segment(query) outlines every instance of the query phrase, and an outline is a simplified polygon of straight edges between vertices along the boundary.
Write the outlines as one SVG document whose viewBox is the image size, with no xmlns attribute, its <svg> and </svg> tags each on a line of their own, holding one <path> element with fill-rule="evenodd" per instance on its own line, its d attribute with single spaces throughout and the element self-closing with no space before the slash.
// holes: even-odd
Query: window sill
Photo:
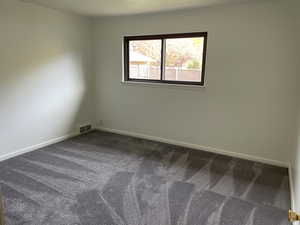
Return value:
<svg viewBox="0 0 300 225">
<path fill-rule="evenodd" d="M 201 85 L 177 84 L 163 83 L 147 82 L 143 82 L 125 81 L 121 81 L 121 83 L 122 85 L 135 86 L 155 87 L 158 88 L 173 88 L 190 89 L 202 89 L 206 87 L 206 85 L 202 86 Z"/>
</svg>

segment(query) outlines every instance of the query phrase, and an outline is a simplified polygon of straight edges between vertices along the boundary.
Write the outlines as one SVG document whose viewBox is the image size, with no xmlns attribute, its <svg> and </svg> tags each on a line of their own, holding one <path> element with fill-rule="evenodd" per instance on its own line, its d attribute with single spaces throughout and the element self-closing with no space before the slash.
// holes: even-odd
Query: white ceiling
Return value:
<svg viewBox="0 0 300 225">
<path fill-rule="evenodd" d="M 255 1 L 253 0 L 23 0 L 21 1 L 35 3 L 41 5 L 52 8 L 65 10 L 79 14 L 89 16 L 103 16 L 124 15 L 137 14 L 153 12 L 166 11 L 180 9 L 199 7 L 208 6 L 219 4 L 223 4 L 235 2 L 248 1 Z"/>
</svg>

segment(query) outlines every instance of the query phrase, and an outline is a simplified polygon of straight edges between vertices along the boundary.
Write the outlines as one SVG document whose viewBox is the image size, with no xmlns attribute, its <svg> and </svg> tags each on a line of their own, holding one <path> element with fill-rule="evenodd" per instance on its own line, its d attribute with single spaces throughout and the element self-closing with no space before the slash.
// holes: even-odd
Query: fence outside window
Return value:
<svg viewBox="0 0 300 225">
<path fill-rule="evenodd" d="M 168 80 L 173 80 L 177 81 L 182 80 L 196 81 L 200 79 L 201 77 L 201 69 L 191 69 L 179 67 L 166 67 L 165 72 L 165 79 Z M 159 66 L 154 66 L 142 64 L 137 64 L 139 65 L 130 65 L 130 73 L 132 78 L 139 79 L 148 79 L 159 80 L 160 78 L 160 72 L 161 70 Z"/>
</svg>

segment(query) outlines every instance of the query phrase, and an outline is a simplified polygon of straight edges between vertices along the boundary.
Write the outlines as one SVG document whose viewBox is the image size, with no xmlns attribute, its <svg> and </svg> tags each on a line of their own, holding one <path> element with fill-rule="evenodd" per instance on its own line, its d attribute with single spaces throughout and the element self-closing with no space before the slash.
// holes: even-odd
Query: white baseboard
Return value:
<svg viewBox="0 0 300 225">
<path fill-rule="evenodd" d="M 288 169 L 289 173 L 289 177 L 290 191 L 291 205 L 291 209 L 294 210 L 295 210 L 295 195 L 294 188 L 293 173 L 292 166 L 290 162 Z"/>
<path fill-rule="evenodd" d="M 79 135 L 79 132 L 73 132 L 66 135 L 56 138 L 51 139 L 47 141 L 34 145 L 20 149 L 10 153 L 0 156 L 0 161 L 6 160 L 17 156 L 22 154 L 36 150 L 40 148 L 41 148 L 57 143 L 65 140 L 72 137 Z"/>
<path fill-rule="evenodd" d="M 195 144 L 179 141 L 173 140 L 160 137 L 147 135 L 145 134 L 139 133 L 123 130 L 114 129 L 105 127 L 96 127 L 97 130 L 109 132 L 124 135 L 136 137 L 145 139 L 155 141 L 166 143 L 189 148 L 211 152 L 238 158 L 243 159 L 254 161 L 276 166 L 288 168 L 290 164 L 283 162 L 279 161 L 270 159 L 266 159 L 261 157 L 254 156 L 246 154 L 233 152 L 231 151 L 220 149 L 212 147 L 197 145 L 199 144 Z"/>
<path fill-rule="evenodd" d="M 294 184 L 295 184 L 293 179 L 294 175 L 293 177 L 293 172 L 291 163 L 290 163 L 288 168 L 289 172 L 289 176 L 290 192 L 291 206 L 291 210 L 297 212 L 296 208 L 295 195 L 295 191 L 294 186 L 295 188 Z M 296 222 L 293 222 L 293 225 L 298 225 L 300 224 L 297 220 Z"/>
</svg>

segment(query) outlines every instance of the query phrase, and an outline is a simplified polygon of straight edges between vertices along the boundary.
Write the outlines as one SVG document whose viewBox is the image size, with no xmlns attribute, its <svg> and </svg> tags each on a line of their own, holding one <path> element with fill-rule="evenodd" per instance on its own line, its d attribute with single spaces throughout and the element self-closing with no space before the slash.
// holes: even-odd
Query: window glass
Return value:
<svg viewBox="0 0 300 225">
<path fill-rule="evenodd" d="M 160 80 L 161 68 L 161 44 L 162 44 L 161 40 L 142 40 L 140 41 L 130 41 L 129 52 L 129 60 L 130 64 L 129 71 L 129 78 L 137 79 Z"/>
<path fill-rule="evenodd" d="M 182 38 L 166 39 L 166 49 L 165 76 L 165 80 L 182 81 L 201 81 L 201 74 L 204 38 L 200 37 L 201 38 Z"/>
</svg>

